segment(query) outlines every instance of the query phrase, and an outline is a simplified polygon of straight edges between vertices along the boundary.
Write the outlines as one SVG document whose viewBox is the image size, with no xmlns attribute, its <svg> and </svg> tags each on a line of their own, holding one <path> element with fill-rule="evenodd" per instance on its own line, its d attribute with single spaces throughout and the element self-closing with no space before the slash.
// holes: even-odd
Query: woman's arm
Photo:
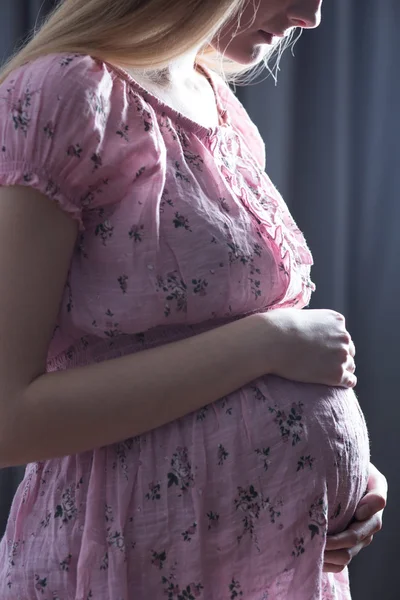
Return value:
<svg viewBox="0 0 400 600">
<path fill-rule="evenodd" d="M 188 339 L 102 363 L 46 374 L 45 369 L 48 347 L 55 324 L 77 234 L 77 224 L 46 197 L 27 187 L 2 187 L 0 194 L 0 466 L 8 466 L 77 453 L 119 441 L 157 427 L 191 412 L 231 392 L 268 371 L 268 357 L 261 355 L 261 349 L 266 346 L 266 322 L 257 316 L 247 318 Z"/>
<path fill-rule="evenodd" d="M 77 453 L 123 440 L 165 424 L 225 396 L 264 374 L 272 373 L 300 381 L 349 386 L 355 384 L 352 342 L 345 328 L 343 317 L 332 311 L 306 311 L 283 309 L 247 317 L 230 324 L 184 340 L 101 363 L 46 374 L 46 360 L 77 236 L 77 224 L 50 200 L 35 190 L 22 186 L 0 188 L 0 466 L 9 466 Z"/>
</svg>

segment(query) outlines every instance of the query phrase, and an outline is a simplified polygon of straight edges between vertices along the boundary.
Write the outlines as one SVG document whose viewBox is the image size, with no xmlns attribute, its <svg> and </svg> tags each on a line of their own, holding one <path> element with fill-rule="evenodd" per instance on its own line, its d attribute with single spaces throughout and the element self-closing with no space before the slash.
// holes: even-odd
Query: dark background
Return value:
<svg viewBox="0 0 400 600">
<path fill-rule="evenodd" d="M 400 23 L 400 0 L 324 0 L 323 23 L 318 30 L 305 32 L 295 47 L 295 58 L 288 50 L 283 58 L 277 87 L 271 77 L 261 83 L 237 89 L 237 94 L 258 126 L 267 146 L 267 166 L 269 173 L 284 196 L 300 228 L 304 231 L 314 255 L 313 279 L 317 285 L 311 308 L 335 308 L 344 314 L 357 348 L 358 397 L 365 413 L 370 432 L 373 462 L 389 479 L 389 503 L 385 512 L 384 529 L 351 565 L 353 600 L 397 600 L 400 596 L 397 571 L 400 555 L 397 548 L 400 514 L 395 509 L 400 495 L 399 446 L 398 425 L 400 414 L 399 390 L 400 282 L 400 205 L 399 200 L 400 176 L 398 143 L 400 138 L 400 80 L 397 55 Z M 15 46 L 33 26 L 39 14 L 43 16 L 53 0 L 0 0 L 0 63 L 12 52 Z M 0 535 L 4 529 L 12 496 L 23 474 L 23 468 L 0 470 Z"/>
</svg>

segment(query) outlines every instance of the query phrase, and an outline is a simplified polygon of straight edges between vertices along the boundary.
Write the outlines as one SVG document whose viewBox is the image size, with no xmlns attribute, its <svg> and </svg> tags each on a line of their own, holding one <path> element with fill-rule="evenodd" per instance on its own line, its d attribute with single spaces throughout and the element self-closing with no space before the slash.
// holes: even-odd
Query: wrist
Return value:
<svg viewBox="0 0 400 600">
<path fill-rule="evenodd" d="M 256 373 L 255 378 L 270 374 L 277 373 L 277 367 L 279 328 L 271 312 L 253 314 L 246 318 L 248 321 L 247 343 L 248 347 L 248 354 L 252 363 L 252 367 Z"/>
</svg>

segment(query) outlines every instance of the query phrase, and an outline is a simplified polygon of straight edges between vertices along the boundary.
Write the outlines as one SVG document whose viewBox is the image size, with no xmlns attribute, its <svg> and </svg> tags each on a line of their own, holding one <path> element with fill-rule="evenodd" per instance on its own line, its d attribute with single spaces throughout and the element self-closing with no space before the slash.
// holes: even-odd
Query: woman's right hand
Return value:
<svg viewBox="0 0 400 600">
<path fill-rule="evenodd" d="M 272 368 L 268 372 L 282 377 L 296 381 L 346 387 L 354 387 L 358 381 L 354 374 L 355 368 L 354 358 L 355 348 L 350 335 L 346 329 L 344 316 L 330 309 L 307 309 L 283 308 L 273 310 L 264 314 L 268 322 L 270 331 L 268 336 L 269 352 L 271 356 Z"/>
</svg>

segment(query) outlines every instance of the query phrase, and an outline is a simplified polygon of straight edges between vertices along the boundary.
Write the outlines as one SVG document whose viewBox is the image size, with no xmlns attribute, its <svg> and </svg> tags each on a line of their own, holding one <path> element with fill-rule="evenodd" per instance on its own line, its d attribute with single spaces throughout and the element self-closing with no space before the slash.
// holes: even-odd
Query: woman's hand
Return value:
<svg viewBox="0 0 400 600">
<path fill-rule="evenodd" d="M 325 550 L 323 571 L 337 573 L 342 571 L 361 550 L 366 547 L 372 542 L 374 534 L 378 532 L 382 527 L 382 518 L 383 510 L 386 505 L 388 485 L 385 476 L 381 473 L 370 463 L 369 477 L 368 484 L 367 493 L 361 500 L 357 508 L 355 515 L 355 521 L 351 523 L 345 531 L 337 535 L 328 536 Z"/>
<path fill-rule="evenodd" d="M 355 348 L 350 335 L 346 329 L 344 316 L 332 310 L 301 310 L 289 308 L 271 310 L 264 315 L 269 326 L 266 343 L 269 344 L 268 355 L 272 357 L 272 369 L 269 373 L 293 380 L 308 383 L 314 383 L 335 386 L 352 387 L 356 385 L 357 380 L 354 374 L 355 368 L 354 358 Z"/>
</svg>

